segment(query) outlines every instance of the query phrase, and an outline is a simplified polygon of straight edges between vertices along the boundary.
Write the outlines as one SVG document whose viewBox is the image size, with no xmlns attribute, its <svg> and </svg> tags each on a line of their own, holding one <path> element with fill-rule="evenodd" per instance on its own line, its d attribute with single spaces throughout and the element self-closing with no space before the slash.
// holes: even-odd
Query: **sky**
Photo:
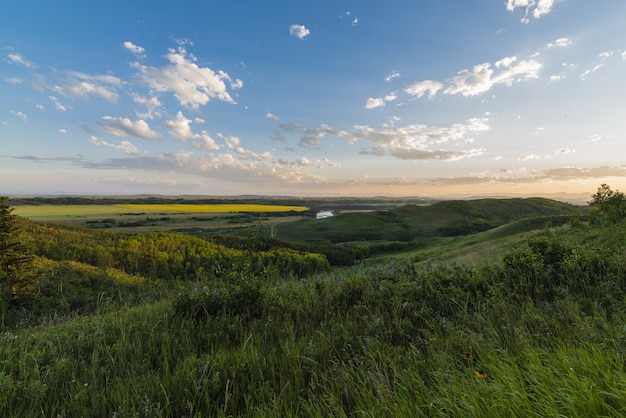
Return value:
<svg viewBox="0 0 626 418">
<path fill-rule="evenodd" d="M 624 0 L 486 0 L 466 1 L 282 0 L 217 1 L 207 0 L 145 1 L 3 0 L 0 4 L 0 195 L 110 195 L 114 194 L 203 195 L 394 196 L 454 197 L 519 195 L 530 196 L 554 195 L 589 198 L 603 182 L 618 190 L 626 190 L 626 7 Z"/>
</svg>

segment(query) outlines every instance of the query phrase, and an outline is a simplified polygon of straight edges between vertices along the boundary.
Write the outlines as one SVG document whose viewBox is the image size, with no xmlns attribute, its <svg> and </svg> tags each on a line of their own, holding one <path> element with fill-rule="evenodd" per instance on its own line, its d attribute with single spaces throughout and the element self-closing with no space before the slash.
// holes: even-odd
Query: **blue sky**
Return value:
<svg viewBox="0 0 626 418">
<path fill-rule="evenodd" d="M 251 194 L 294 195 L 414 196 L 555 195 L 589 197 L 602 182 L 626 190 L 626 1 L 608 0 L 592 3 L 580 0 L 381 1 L 158 1 L 107 2 L 6 0 L 0 6 L 0 194 L 103 194 L 228 195 Z"/>
</svg>

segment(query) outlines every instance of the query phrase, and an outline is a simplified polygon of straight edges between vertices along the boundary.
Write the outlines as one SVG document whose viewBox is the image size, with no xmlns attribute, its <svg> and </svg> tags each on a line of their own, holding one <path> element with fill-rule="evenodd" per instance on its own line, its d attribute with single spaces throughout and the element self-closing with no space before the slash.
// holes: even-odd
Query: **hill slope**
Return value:
<svg viewBox="0 0 626 418">
<path fill-rule="evenodd" d="M 561 217 L 569 217 L 584 214 L 584 208 L 548 199 L 539 198 L 483 199 L 468 201 L 457 200 L 440 202 L 428 206 L 407 205 L 388 211 L 382 211 L 345 213 L 334 217 L 320 220 L 307 219 L 281 225 L 277 232 L 278 238 L 291 241 L 329 241 L 335 243 L 357 241 L 385 240 L 390 241 L 409 241 L 427 237 L 465 235 L 486 230 L 500 226 L 515 220 L 541 217 L 559 224 Z"/>
</svg>

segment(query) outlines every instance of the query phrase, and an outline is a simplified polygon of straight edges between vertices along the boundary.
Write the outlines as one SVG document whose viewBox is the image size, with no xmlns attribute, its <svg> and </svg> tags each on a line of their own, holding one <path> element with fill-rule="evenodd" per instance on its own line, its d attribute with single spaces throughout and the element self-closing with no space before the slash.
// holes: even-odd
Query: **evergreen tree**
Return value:
<svg viewBox="0 0 626 418">
<path fill-rule="evenodd" d="M 15 285 L 18 279 L 18 275 L 29 265 L 32 259 L 32 255 L 21 237 L 21 229 L 20 220 L 17 216 L 12 214 L 13 208 L 8 205 L 8 197 L 0 197 L 0 314 L 2 314 L 2 319 L 12 297 L 14 297 L 16 290 Z"/>
</svg>

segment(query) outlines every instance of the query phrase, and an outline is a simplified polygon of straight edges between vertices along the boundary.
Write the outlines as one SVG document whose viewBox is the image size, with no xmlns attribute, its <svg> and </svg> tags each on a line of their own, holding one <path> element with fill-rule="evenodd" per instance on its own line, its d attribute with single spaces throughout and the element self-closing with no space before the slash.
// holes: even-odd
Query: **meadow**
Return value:
<svg viewBox="0 0 626 418">
<path fill-rule="evenodd" d="M 410 416 L 457 417 L 622 416 L 626 415 L 626 223 L 590 224 L 584 210 L 534 202 L 532 214 L 506 202 L 447 205 L 498 226 L 471 233 L 480 222 L 458 222 L 463 218 L 451 209 L 440 218 L 441 206 L 412 222 L 400 215 L 423 210 L 408 206 L 390 214 L 361 214 L 362 219 L 387 219 L 425 233 L 408 241 L 339 241 L 345 237 L 361 239 L 362 224 L 348 237 L 344 214 L 301 229 L 300 242 L 268 238 L 261 227 L 252 228 L 243 236 L 198 236 L 167 232 L 133 234 L 22 220 L 22 240 L 32 245 L 34 263 L 18 283 L 9 307 L 3 310 L 0 357 L 0 416 L 186 417 L 227 416 L 274 417 L 387 417 Z M 368 244 L 370 255 L 346 265 L 329 263 L 331 252 Z M 324 239 L 309 235 L 322 224 Z"/>
</svg>

